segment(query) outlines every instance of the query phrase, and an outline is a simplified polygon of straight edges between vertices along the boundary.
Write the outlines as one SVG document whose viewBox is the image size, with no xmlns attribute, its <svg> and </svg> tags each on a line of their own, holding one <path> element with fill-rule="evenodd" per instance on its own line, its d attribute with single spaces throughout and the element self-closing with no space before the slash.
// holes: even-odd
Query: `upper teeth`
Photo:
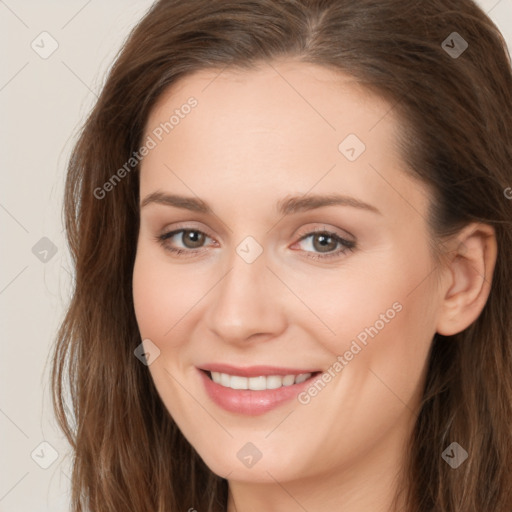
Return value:
<svg viewBox="0 0 512 512">
<path fill-rule="evenodd" d="M 276 389 L 285 386 L 296 384 L 303 382 L 312 376 L 312 373 L 307 373 L 296 375 L 290 375 L 282 376 L 276 375 L 268 376 L 246 377 L 238 376 L 217 372 L 211 372 L 212 378 L 214 382 L 223 386 L 238 390 L 241 389 L 257 390 Z"/>
</svg>

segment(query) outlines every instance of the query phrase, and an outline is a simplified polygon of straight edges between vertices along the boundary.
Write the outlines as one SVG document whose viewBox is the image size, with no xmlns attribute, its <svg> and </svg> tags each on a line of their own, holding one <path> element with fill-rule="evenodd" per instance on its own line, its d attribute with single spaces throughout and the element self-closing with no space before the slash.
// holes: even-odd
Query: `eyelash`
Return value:
<svg viewBox="0 0 512 512">
<path fill-rule="evenodd" d="M 334 240 L 343 247 L 330 253 L 314 253 L 307 251 L 309 258 L 316 260 L 325 260 L 337 257 L 347 252 L 352 252 L 356 247 L 355 242 L 347 240 L 332 232 L 323 229 L 310 231 L 300 237 L 297 243 L 302 241 L 312 236 L 322 234 L 334 239 Z M 188 258 L 203 252 L 204 248 L 196 249 L 181 249 L 170 246 L 167 242 L 169 239 L 178 234 L 187 231 L 204 234 L 206 237 L 211 238 L 201 230 L 188 228 L 180 228 L 157 236 L 156 239 L 164 248 L 166 250 L 178 256 L 186 254 Z"/>
</svg>

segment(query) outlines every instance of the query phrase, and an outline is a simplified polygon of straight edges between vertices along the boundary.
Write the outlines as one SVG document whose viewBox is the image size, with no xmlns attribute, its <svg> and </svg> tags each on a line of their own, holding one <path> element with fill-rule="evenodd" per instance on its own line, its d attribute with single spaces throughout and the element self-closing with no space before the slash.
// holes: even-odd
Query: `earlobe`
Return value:
<svg viewBox="0 0 512 512">
<path fill-rule="evenodd" d="M 491 289 L 492 278 L 497 256 L 497 242 L 494 228 L 489 225 L 478 223 L 472 223 L 464 228 L 450 243 L 452 249 L 446 257 L 446 270 L 450 278 L 446 280 L 446 284 L 442 290 L 443 296 L 437 327 L 437 332 L 442 335 L 453 335 L 462 331 L 470 325 L 478 318 L 486 303 Z"/>
</svg>

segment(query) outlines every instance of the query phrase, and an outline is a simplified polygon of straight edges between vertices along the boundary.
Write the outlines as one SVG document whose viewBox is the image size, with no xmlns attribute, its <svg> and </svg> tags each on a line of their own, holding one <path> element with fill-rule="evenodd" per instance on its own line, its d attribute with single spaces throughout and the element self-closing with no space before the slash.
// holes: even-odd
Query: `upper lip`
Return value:
<svg viewBox="0 0 512 512">
<path fill-rule="evenodd" d="M 277 375 L 297 375 L 309 373 L 316 373 L 321 370 L 309 369 L 302 369 L 282 367 L 261 365 L 246 367 L 237 367 L 232 365 L 221 363 L 212 363 L 210 364 L 201 365 L 198 369 L 214 372 L 218 372 L 236 376 L 251 377 Z"/>
</svg>

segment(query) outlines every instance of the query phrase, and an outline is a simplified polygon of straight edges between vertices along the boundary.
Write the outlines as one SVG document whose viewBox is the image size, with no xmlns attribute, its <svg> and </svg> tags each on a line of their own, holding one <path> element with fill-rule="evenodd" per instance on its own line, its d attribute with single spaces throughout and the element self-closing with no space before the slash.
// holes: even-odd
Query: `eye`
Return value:
<svg viewBox="0 0 512 512">
<path fill-rule="evenodd" d="M 303 245 L 307 248 L 303 249 L 309 253 L 308 257 L 315 259 L 323 259 L 336 257 L 355 249 L 355 242 L 347 240 L 335 233 L 324 230 L 316 230 L 301 237 L 298 243 L 306 241 L 308 242 Z"/>
<path fill-rule="evenodd" d="M 318 260 L 337 257 L 347 252 L 355 249 L 357 243 L 346 239 L 333 232 L 323 229 L 307 233 L 301 236 L 300 240 L 296 244 L 303 244 L 303 249 L 308 255 L 307 257 Z M 156 239 L 166 250 L 176 255 L 193 256 L 203 252 L 205 250 L 204 245 L 207 239 L 214 240 L 205 233 L 197 229 L 189 228 L 180 228 L 157 236 Z"/>
<path fill-rule="evenodd" d="M 202 247 L 206 239 L 212 239 L 202 231 L 195 229 L 177 229 L 157 236 L 157 240 L 164 248 L 172 253 L 180 255 L 187 253 L 192 256 L 202 251 Z M 181 242 L 181 248 L 175 246 L 176 242 Z"/>
</svg>

